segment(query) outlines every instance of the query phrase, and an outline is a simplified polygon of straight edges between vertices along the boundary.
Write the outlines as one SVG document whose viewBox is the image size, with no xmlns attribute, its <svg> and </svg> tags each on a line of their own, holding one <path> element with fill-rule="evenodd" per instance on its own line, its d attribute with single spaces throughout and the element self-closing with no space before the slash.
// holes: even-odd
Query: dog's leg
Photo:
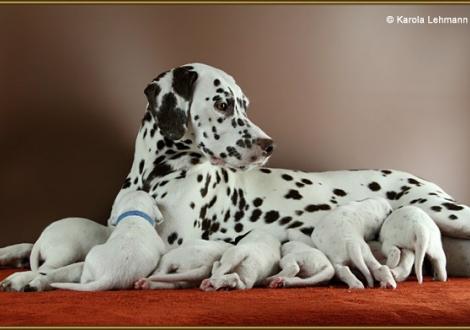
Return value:
<svg viewBox="0 0 470 330">
<path fill-rule="evenodd" d="M 196 282 L 201 281 L 205 278 L 210 274 L 210 266 L 201 266 L 201 267 L 187 271 L 182 273 L 160 274 L 155 274 L 149 277 L 148 276 L 148 280 L 156 282 L 170 282 L 191 281 Z"/>
<path fill-rule="evenodd" d="M 353 265 L 362 273 L 366 280 L 369 287 L 374 287 L 374 280 L 366 263 L 364 259 L 364 250 L 369 249 L 368 245 L 364 242 L 350 242 L 347 246 L 349 257 Z"/>
<path fill-rule="evenodd" d="M 161 289 L 176 289 L 193 288 L 198 286 L 193 282 L 187 282 L 183 281 L 171 283 L 172 282 L 154 282 L 144 278 L 139 280 L 135 282 L 134 287 L 136 289 L 146 290 Z"/>
<path fill-rule="evenodd" d="M 391 271 L 396 281 L 397 282 L 401 282 L 405 281 L 410 274 L 412 270 L 412 268 L 414 264 L 414 258 L 415 260 L 414 254 L 411 250 L 405 249 L 404 248 L 401 252 L 401 256 L 400 261 L 397 267 L 391 269 Z"/>
<path fill-rule="evenodd" d="M 280 262 L 281 271 L 275 275 L 269 277 L 263 282 L 267 285 L 272 288 L 282 287 L 284 282 L 284 278 L 292 278 L 296 276 L 299 272 L 300 268 L 297 262 L 294 257 L 288 255 L 282 258 Z"/>
<path fill-rule="evenodd" d="M 317 273 L 307 278 L 291 277 L 284 278 L 283 281 L 282 286 L 287 288 L 292 287 L 301 287 L 314 286 L 320 283 L 326 282 L 332 279 L 335 274 L 333 266 L 327 266 Z"/>
<path fill-rule="evenodd" d="M 334 264 L 335 274 L 339 279 L 348 285 L 350 289 L 364 289 L 364 286 L 362 282 L 353 274 L 348 266 L 344 266 L 339 264 Z"/>
<path fill-rule="evenodd" d="M 386 257 L 386 265 L 391 268 L 393 268 L 397 267 L 400 261 L 401 256 L 401 252 L 399 248 L 396 246 L 385 242 L 382 246 L 382 251 L 383 253 Z"/>
<path fill-rule="evenodd" d="M 77 254 L 75 250 L 71 248 L 63 248 L 60 250 L 52 249 L 48 249 L 48 252 L 43 264 L 39 267 L 38 271 L 41 273 L 49 273 L 53 270 L 61 268 L 72 264 L 76 262 L 82 261 L 80 257 Z"/>
<path fill-rule="evenodd" d="M 23 291 L 25 286 L 37 275 L 37 273 L 32 271 L 27 271 L 23 272 L 20 272 L 14 273 L 9 276 L 1 282 L 0 283 L 0 291 Z"/>
<path fill-rule="evenodd" d="M 30 282 L 24 287 L 24 291 L 30 291 L 28 292 L 39 291 L 48 291 L 53 289 L 49 284 L 58 282 L 63 283 L 76 283 L 80 282 L 80 280 L 83 268 L 84 262 L 80 262 L 56 269 L 51 270 L 47 273 L 39 272 L 34 279 Z"/>
<path fill-rule="evenodd" d="M 434 280 L 445 281 L 447 280 L 446 263 L 446 258 L 443 250 L 441 249 L 436 251 L 432 251 L 429 254 L 430 259 L 433 267 L 434 274 L 433 278 Z"/>
<path fill-rule="evenodd" d="M 371 270 L 373 275 L 376 280 L 380 282 L 380 286 L 383 288 L 396 288 L 396 283 L 394 278 L 388 266 L 381 265 L 374 256 L 368 245 L 364 244 L 362 251 L 366 265 Z"/>
<path fill-rule="evenodd" d="M 11 266 L 17 268 L 29 267 L 29 259 L 33 245 L 29 243 L 20 243 L 22 244 L 17 244 L 1 248 L 0 249 L 0 266 Z"/>
</svg>

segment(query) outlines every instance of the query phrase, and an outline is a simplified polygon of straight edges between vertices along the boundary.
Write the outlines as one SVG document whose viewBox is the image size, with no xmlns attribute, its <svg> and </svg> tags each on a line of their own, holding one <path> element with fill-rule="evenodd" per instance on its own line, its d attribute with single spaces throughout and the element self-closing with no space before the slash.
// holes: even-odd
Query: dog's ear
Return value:
<svg viewBox="0 0 470 330">
<path fill-rule="evenodd" d="M 197 81 L 198 75 L 191 66 L 183 66 L 171 70 L 168 72 L 160 75 L 151 83 L 145 88 L 144 92 L 148 101 L 148 110 L 153 116 L 162 135 L 167 138 L 173 140 L 177 140 L 182 138 L 186 132 L 189 115 L 189 110 L 194 92 L 195 82 Z"/>
</svg>

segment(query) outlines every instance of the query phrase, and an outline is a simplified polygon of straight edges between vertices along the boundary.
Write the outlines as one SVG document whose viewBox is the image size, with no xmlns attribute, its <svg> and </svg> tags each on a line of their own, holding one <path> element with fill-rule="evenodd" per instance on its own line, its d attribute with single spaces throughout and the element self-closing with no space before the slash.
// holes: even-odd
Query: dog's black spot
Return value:
<svg viewBox="0 0 470 330">
<path fill-rule="evenodd" d="M 304 211 L 300 210 L 296 210 L 295 213 L 298 217 L 299 216 L 303 215 Z"/>
<path fill-rule="evenodd" d="M 217 200 L 217 196 L 214 196 L 211 200 L 208 205 L 209 208 L 212 208 L 216 202 Z"/>
<path fill-rule="evenodd" d="M 305 186 L 306 185 L 300 182 L 297 182 L 295 183 L 297 187 L 301 188 Z"/>
<path fill-rule="evenodd" d="M 271 170 L 266 168 L 262 168 L 259 170 L 263 173 L 264 173 L 268 174 L 271 173 Z"/>
<path fill-rule="evenodd" d="M 447 210 L 458 211 L 463 209 L 463 207 L 459 205 L 457 205 L 453 203 L 449 203 L 445 202 L 447 203 L 442 203 L 443 206 L 446 207 Z"/>
<path fill-rule="evenodd" d="M 239 241 L 248 235 L 251 231 L 251 230 L 243 234 L 236 237 L 234 241 L 235 246 L 237 244 L 238 244 Z"/>
<path fill-rule="evenodd" d="M 220 80 L 219 79 L 215 79 L 213 82 L 214 86 L 216 87 L 220 85 Z"/>
<path fill-rule="evenodd" d="M 195 203 L 193 202 L 190 203 L 190 208 L 193 209 L 195 208 Z"/>
<path fill-rule="evenodd" d="M 293 179 L 293 177 L 287 174 L 282 174 L 281 176 L 284 180 L 288 181 L 292 181 Z"/>
<path fill-rule="evenodd" d="M 285 225 L 289 223 L 292 219 L 292 217 L 288 216 L 281 218 L 279 222 L 281 225 Z"/>
<path fill-rule="evenodd" d="M 379 191 L 381 188 L 380 184 L 379 184 L 376 182 L 372 182 L 368 184 L 368 188 L 372 191 Z"/>
<path fill-rule="evenodd" d="M 124 189 L 128 188 L 131 184 L 131 178 L 127 177 L 124 182 L 121 188 Z"/>
<path fill-rule="evenodd" d="M 456 215 L 452 214 L 450 216 L 449 214 L 449 219 L 452 220 L 457 220 L 458 218 Z"/>
<path fill-rule="evenodd" d="M 243 224 L 241 223 L 237 223 L 236 225 L 235 223 L 234 230 L 238 233 L 240 232 L 243 231 Z"/>
<path fill-rule="evenodd" d="M 239 222 L 243 217 L 244 215 L 244 211 L 237 211 L 234 216 L 234 220 L 235 222 Z"/>
<path fill-rule="evenodd" d="M 314 227 L 306 227 L 299 230 L 304 234 L 308 236 L 311 236 L 312 232 L 313 234 Z"/>
<path fill-rule="evenodd" d="M 230 217 L 230 210 L 227 210 L 224 217 L 224 222 L 227 222 Z"/>
<path fill-rule="evenodd" d="M 440 206 L 432 206 L 431 209 L 432 210 L 436 212 L 440 212 L 442 209 L 442 207 Z"/>
<path fill-rule="evenodd" d="M 164 140 L 160 140 L 157 142 L 157 146 L 158 150 L 163 150 L 161 149 L 165 148 L 165 144 Z"/>
<path fill-rule="evenodd" d="M 413 178 L 409 178 L 408 181 L 409 183 L 414 185 L 418 186 L 418 187 L 422 185 L 421 183 Z"/>
<path fill-rule="evenodd" d="M 263 201 L 261 198 L 255 198 L 253 201 L 253 205 L 256 207 L 258 207 L 262 205 Z"/>
<path fill-rule="evenodd" d="M 296 221 L 292 223 L 286 228 L 290 229 L 291 228 L 295 228 L 299 227 L 303 225 L 303 222 L 297 221 Z"/>
<path fill-rule="evenodd" d="M 386 194 L 386 195 L 389 200 L 393 200 L 397 199 L 397 193 L 394 191 L 388 191 Z"/>
<path fill-rule="evenodd" d="M 381 170 L 381 171 L 384 177 L 385 176 L 389 175 L 393 172 L 392 171 L 388 170 Z"/>
<path fill-rule="evenodd" d="M 310 204 L 305 207 L 305 211 L 310 212 L 322 211 L 326 211 L 331 209 L 330 205 L 326 204 Z"/>
<path fill-rule="evenodd" d="M 267 223 L 271 223 L 277 220 L 279 217 L 280 216 L 278 211 L 272 210 L 273 211 L 268 211 L 265 215 L 265 222 Z"/>
<path fill-rule="evenodd" d="M 205 197 L 207 195 L 209 186 L 211 179 L 211 177 L 208 173 L 206 176 L 205 186 L 200 191 L 202 197 Z"/>
<path fill-rule="evenodd" d="M 231 197 L 232 202 L 235 207 L 237 205 L 238 197 L 238 192 L 235 188 Z"/>
<path fill-rule="evenodd" d="M 168 236 L 167 239 L 168 243 L 171 245 L 173 244 L 178 237 L 178 236 L 177 232 L 174 232 Z"/>
<path fill-rule="evenodd" d="M 338 196 L 342 197 L 347 195 L 347 194 L 344 190 L 340 189 L 334 189 L 333 192 L 336 196 Z"/>
<path fill-rule="evenodd" d="M 250 221 L 252 222 L 256 222 L 260 217 L 262 215 L 262 211 L 259 209 L 254 209 L 250 217 Z"/>
<path fill-rule="evenodd" d="M 312 185 L 313 183 L 311 180 L 304 178 L 300 180 L 302 181 L 301 182 L 307 185 Z"/>
<path fill-rule="evenodd" d="M 184 135 L 186 128 L 187 117 L 185 111 L 181 109 L 176 107 L 177 102 L 176 98 L 174 94 L 170 92 L 163 96 L 162 103 L 160 107 L 156 113 L 158 121 L 158 124 L 161 130 L 161 133 L 167 138 L 173 140 L 178 140 Z"/>
<path fill-rule="evenodd" d="M 191 71 L 190 67 L 180 67 L 173 70 L 173 77 L 172 86 L 176 93 L 187 101 L 191 99 L 193 92 L 194 82 L 197 80 L 198 76 L 197 72 Z"/>
<path fill-rule="evenodd" d="M 296 190 L 290 189 L 288 193 L 284 196 L 287 199 L 291 199 L 298 200 L 302 199 L 302 195 Z"/>
</svg>

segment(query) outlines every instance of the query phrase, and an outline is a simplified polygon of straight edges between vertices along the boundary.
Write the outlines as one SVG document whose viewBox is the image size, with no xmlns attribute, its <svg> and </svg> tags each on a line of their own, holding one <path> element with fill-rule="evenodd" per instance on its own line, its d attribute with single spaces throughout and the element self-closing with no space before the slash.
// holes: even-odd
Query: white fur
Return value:
<svg viewBox="0 0 470 330">
<path fill-rule="evenodd" d="M 387 265 L 390 267 L 397 267 L 403 257 L 402 252 L 409 254 L 414 252 L 415 256 L 415 272 L 419 283 L 423 282 L 422 271 L 423 263 L 425 255 L 429 256 L 434 268 L 434 278 L 444 282 L 447 278 L 446 267 L 446 257 L 442 246 L 441 235 L 439 229 L 432 219 L 422 210 L 414 206 L 407 206 L 394 211 L 384 222 L 380 232 L 380 240 L 382 243 L 382 251 L 387 257 Z M 411 272 L 412 260 L 410 256 L 406 256 L 407 264 L 406 272 L 400 275 L 400 280 L 404 280 Z"/>
<path fill-rule="evenodd" d="M 44 275 L 68 265 L 83 261 L 88 253 L 94 246 L 104 243 L 108 238 L 112 230 L 112 227 L 107 227 L 90 220 L 82 218 L 65 218 L 52 223 L 45 228 L 31 250 L 30 261 L 31 271 L 16 273 L 12 274 L 0 283 L 0 289 L 6 291 L 42 291 L 51 289 L 48 279 L 53 277 L 48 277 Z M 57 274 L 65 274 L 64 280 L 71 280 L 73 274 L 69 276 L 62 272 Z M 62 279 L 56 275 L 55 279 Z"/>
<path fill-rule="evenodd" d="M 373 287 L 374 282 L 373 277 L 380 282 L 381 287 L 396 287 L 396 283 L 387 266 L 382 266 L 374 257 L 366 241 L 372 239 L 379 230 L 381 225 L 388 214 L 392 210 L 390 204 L 383 198 L 373 198 L 358 202 L 351 202 L 343 206 L 337 208 L 323 217 L 315 228 L 312 234 L 312 239 L 315 246 L 325 253 L 333 264 L 335 271 L 337 277 L 344 282 L 351 288 L 365 288 L 362 283 L 351 271 L 348 266 L 352 265 L 358 268 L 365 278 L 369 287 Z"/>
<path fill-rule="evenodd" d="M 202 282 L 200 288 L 205 291 L 211 291 L 223 289 L 250 289 L 255 286 L 261 284 L 265 279 L 276 271 L 280 258 L 280 243 L 278 239 L 263 230 L 254 230 L 239 241 L 238 245 L 228 248 L 224 253 L 219 261 L 214 262 L 212 272 L 212 276 Z"/>
<path fill-rule="evenodd" d="M 119 222 L 106 243 L 94 247 L 86 257 L 82 275 L 79 283 L 52 283 L 51 287 L 81 291 L 98 291 L 116 289 L 129 289 L 136 280 L 151 273 L 156 266 L 160 256 L 164 251 L 164 244 L 152 225 L 144 219 L 138 216 L 130 216 Z M 148 194 L 142 191 L 136 191 L 123 194 L 113 207 L 112 216 L 116 218 L 121 214 L 127 211 L 136 210 L 144 212 L 155 220 L 160 219 L 161 214 L 157 207 L 154 199 Z"/>
<path fill-rule="evenodd" d="M 282 257 L 280 264 L 282 270 L 277 274 L 268 278 L 266 281 L 268 286 L 272 288 L 285 287 L 301 287 L 312 286 L 329 281 L 334 275 L 334 269 L 331 263 L 323 252 L 299 241 L 291 241 L 281 245 Z"/>
<path fill-rule="evenodd" d="M 210 276 L 212 266 L 215 261 L 219 260 L 226 249 L 233 245 L 222 241 L 194 240 L 184 243 L 176 249 L 170 251 L 162 257 L 157 269 L 152 276 L 138 280 L 135 284 L 135 289 L 160 289 L 181 288 L 198 287 L 202 280 Z"/>
</svg>

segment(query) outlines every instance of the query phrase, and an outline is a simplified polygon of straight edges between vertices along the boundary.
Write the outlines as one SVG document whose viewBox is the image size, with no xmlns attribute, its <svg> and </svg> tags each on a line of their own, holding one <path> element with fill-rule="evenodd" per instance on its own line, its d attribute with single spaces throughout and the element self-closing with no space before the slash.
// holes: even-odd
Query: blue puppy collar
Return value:
<svg viewBox="0 0 470 330">
<path fill-rule="evenodd" d="M 128 211 L 121 214 L 117 219 L 115 225 L 116 225 L 123 220 L 128 217 L 135 216 L 140 217 L 144 219 L 149 222 L 152 226 L 155 226 L 156 223 L 154 219 L 152 218 L 147 214 L 143 212 L 136 210 L 131 210 L 133 211 Z"/>
</svg>

